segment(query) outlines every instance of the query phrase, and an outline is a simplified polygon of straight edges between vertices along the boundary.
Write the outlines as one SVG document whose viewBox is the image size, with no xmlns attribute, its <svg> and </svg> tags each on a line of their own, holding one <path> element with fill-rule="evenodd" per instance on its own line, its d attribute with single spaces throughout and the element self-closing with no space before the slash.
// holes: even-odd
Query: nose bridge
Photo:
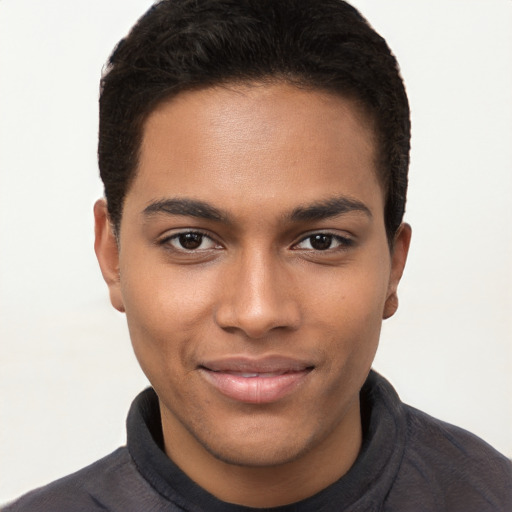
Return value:
<svg viewBox="0 0 512 512">
<path fill-rule="evenodd" d="M 286 279 L 284 263 L 272 249 L 266 249 L 256 244 L 251 245 L 240 252 L 228 271 L 230 275 L 226 280 L 222 303 L 217 310 L 217 322 L 224 328 L 242 330 L 249 338 L 263 338 L 268 332 L 277 328 L 283 328 L 292 329 L 296 328 L 299 321 L 299 309 L 291 292 L 289 280 Z"/>
</svg>

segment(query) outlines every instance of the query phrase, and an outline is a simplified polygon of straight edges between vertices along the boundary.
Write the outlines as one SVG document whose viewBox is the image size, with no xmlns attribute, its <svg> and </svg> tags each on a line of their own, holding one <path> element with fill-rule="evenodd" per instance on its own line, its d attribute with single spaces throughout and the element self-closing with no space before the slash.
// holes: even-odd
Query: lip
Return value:
<svg viewBox="0 0 512 512">
<path fill-rule="evenodd" d="M 314 368 L 312 364 L 286 357 L 271 356 L 263 358 L 255 359 L 240 357 L 235 357 L 207 362 L 199 366 L 200 373 L 207 382 L 223 395 L 236 401 L 255 404 L 273 403 L 291 394 L 307 377 Z"/>
</svg>

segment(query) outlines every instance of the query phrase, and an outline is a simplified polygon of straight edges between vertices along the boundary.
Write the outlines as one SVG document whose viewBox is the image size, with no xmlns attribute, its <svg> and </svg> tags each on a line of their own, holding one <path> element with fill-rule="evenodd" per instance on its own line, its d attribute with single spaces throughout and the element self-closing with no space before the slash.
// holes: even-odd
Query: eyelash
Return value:
<svg viewBox="0 0 512 512">
<path fill-rule="evenodd" d="M 354 240 L 351 238 L 343 236 L 328 232 L 318 231 L 320 232 L 311 233 L 304 237 L 298 242 L 291 247 L 295 250 L 302 250 L 313 251 L 319 253 L 325 252 L 326 253 L 331 253 L 335 251 L 341 251 L 346 250 L 354 245 Z M 310 246 L 313 237 L 318 237 L 322 236 L 330 238 L 330 242 L 337 242 L 339 245 L 336 247 L 330 247 L 323 249 L 316 249 L 312 246 L 311 249 L 302 249 L 296 246 L 310 239 Z"/>
<path fill-rule="evenodd" d="M 166 237 L 158 242 L 158 245 L 165 246 L 174 251 L 192 254 L 214 249 L 220 246 L 211 236 L 204 232 L 199 230 L 190 230 L 179 232 Z M 350 238 L 328 232 L 323 231 L 308 234 L 292 245 L 291 249 L 294 250 L 312 251 L 318 253 L 331 253 L 335 251 L 341 251 L 346 250 L 354 245 L 354 240 Z M 184 247 L 174 247 L 172 241 L 177 240 L 188 235 L 195 235 L 200 237 L 199 245 L 202 245 L 205 239 L 209 240 L 217 247 L 210 247 L 206 249 L 202 249 L 196 248 L 188 249 Z M 329 238 L 329 246 L 334 242 L 338 243 L 338 247 L 327 247 L 323 249 L 314 248 L 312 242 L 313 237 L 323 237 Z M 310 248 L 301 248 L 297 246 L 310 239 Z"/>
<path fill-rule="evenodd" d="M 165 246 L 169 249 L 177 252 L 190 253 L 196 253 L 213 249 L 214 248 L 202 249 L 188 249 L 184 247 L 179 248 L 172 245 L 172 241 L 177 240 L 181 237 L 189 235 L 197 235 L 201 237 L 200 244 L 202 244 L 205 239 L 210 240 L 216 247 L 216 248 L 220 246 L 211 236 L 206 233 L 199 230 L 184 230 L 186 231 L 181 231 L 166 237 L 159 241 L 158 240 L 158 245 Z"/>
</svg>

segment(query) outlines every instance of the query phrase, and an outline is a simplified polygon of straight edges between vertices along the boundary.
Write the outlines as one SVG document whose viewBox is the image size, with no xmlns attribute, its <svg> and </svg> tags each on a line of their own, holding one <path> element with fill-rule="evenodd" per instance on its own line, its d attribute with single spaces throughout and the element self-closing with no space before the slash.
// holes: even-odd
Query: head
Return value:
<svg viewBox="0 0 512 512">
<path fill-rule="evenodd" d="M 98 151 L 100 172 L 104 185 L 110 218 L 117 232 L 120 226 L 125 196 L 137 172 L 143 128 L 146 119 L 157 106 L 182 92 L 226 84 L 278 82 L 291 84 L 301 88 L 330 92 L 356 101 L 373 122 L 377 146 L 377 173 L 385 195 L 385 225 L 390 246 L 403 217 L 405 207 L 410 143 L 410 125 L 408 101 L 395 59 L 383 38 L 374 31 L 356 9 L 341 0 L 183 0 L 167 1 L 158 1 L 137 23 L 126 38 L 121 40 L 111 56 L 101 83 L 99 145 Z"/>
<path fill-rule="evenodd" d="M 307 497 L 341 476 L 355 460 L 362 440 L 358 393 L 368 374 L 378 343 L 382 319 L 396 311 L 396 290 L 405 263 L 410 231 L 402 222 L 409 144 L 408 104 L 394 59 L 383 41 L 350 5 L 334 0 L 176 0 L 159 2 L 146 14 L 114 52 L 102 84 L 99 158 L 107 199 L 96 204 L 96 251 L 115 308 L 126 313 L 132 343 L 140 364 L 159 396 L 166 453 L 200 485 L 224 500 L 264 508 Z"/>
</svg>

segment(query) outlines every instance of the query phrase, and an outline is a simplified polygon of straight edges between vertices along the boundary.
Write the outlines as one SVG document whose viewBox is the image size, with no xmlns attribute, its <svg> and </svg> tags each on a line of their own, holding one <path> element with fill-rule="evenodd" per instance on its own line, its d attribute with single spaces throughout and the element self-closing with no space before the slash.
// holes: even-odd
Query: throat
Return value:
<svg viewBox="0 0 512 512">
<path fill-rule="evenodd" d="M 165 452 L 184 473 L 205 490 L 223 502 L 256 508 L 271 508 L 295 503 L 315 495 L 335 482 L 348 472 L 357 458 L 362 442 L 361 421 L 358 402 L 348 407 L 342 421 L 319 439 L 300 440 L 303 450 L 290 442 L 281 453 L 266 454 L 256 446 L 252 448 L 250 440 L 258 434 L 242 423 L 238 425 L 244 432 L 242 436 L 247 442 L 245 447 L 233 448 L 237 443 L 236 439 L 214 445 L 206 443 L 182 424 L 173 414 L 162 408 L 162 422 Z M 276 414 L 268 410 L 255 416 L 253 427 L 257 430 L 274 429 L 273 421 L 260 421 L 261 416 Z M 270 434 L 270 439 L 281 436 L 284 440 L 293 436 L 293 428 L 291 424 L 286 432 Z M 248 408 L 255 407 L 251 403 Z"/>
</svg>

